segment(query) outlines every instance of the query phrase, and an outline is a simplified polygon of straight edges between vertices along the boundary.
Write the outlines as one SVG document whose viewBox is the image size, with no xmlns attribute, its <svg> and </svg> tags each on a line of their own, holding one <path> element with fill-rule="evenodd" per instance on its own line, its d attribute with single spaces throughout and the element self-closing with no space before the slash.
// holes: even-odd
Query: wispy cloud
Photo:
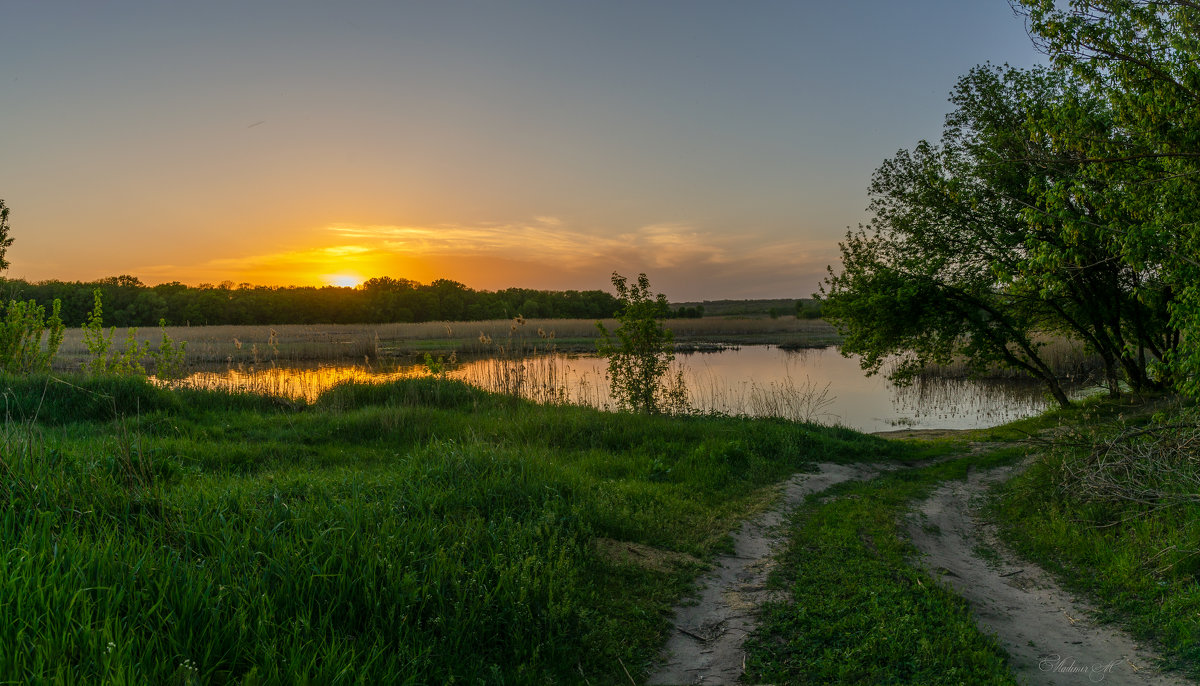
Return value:
<svg viewBox="0 0 1200 686">
<path fill-rule="evenodd" d="M 372 246 L 378 251 L 425 258 L 442 258 L 439 262 L 461 258 L 485 258 L 510 264 L 551 265 L 559 272 L 606 274 L 614 270 L 627 272 L 652 271 L 678 288 L 695 288 L 698 283 L 712 286 L 704 290 L 718 293 L 723 287 L 733 296 L 749 293 L 777 294 L 794 289 L 804 296 L 812 292 L 826 265 L 836 259 L 836 248 L 823 241 L 781 240 L 739 230 L 704 231 L 686 223 L 659 223 L 621 232 L 591 232 L 572 228 L 556 217 L 536 217 L 530 222 L 465 225 L 445 224 L 432 226 L 340 225 L 328 229 L 340 241 Z M 508 276 L 509 280 L 523 277 L 517 272 Z"/>
<path fill-rule="evenodd" d="M 812 292 L 826 264 L 836 258 L 836 249 L 823 242 L 774 239 L 734 230 L 704 231 L 685 223 L 660 223 L 620 232 L 591 232 L 573 228 L 557 217 L 541 216 L 522 223 L 411 225 L 336 225 L 327 228 L 331 246 L 284 250 L 252 255 L 214 259 L 187 267 L 164 265 L 141 272 L 152 278 L 174 274 L 190 274 L 193 280 L 289 283 L 320 281 L 319 275 L 351 271 L 364 277 L 388 275 L 425 280 L 452 278 L 483 289 L 522 286 L 542 288 L 603 288 L 613 270 L 628 274 L 647 271 L 657 287 L 677 298 L 806 295 Z"/>
<path fill-rule="evenodd" d="M 732 236 L 700 231 L 686 224 L 656 224 L 613 235 L 585 232 L 566 227 L 561 220 L 551 217 L 539 217 L 528 223 L 466 225 L 446 224 L 430 226 L 358 225 L 337 225 L 328 229 L 341 241 L 349 241 L 410 255 L 487 255 L 525 260 L 564 260 L 577 263 L 640 256 L 645 263 L 665 268 L 689 265 L 726 264 L 757 253 L 778 254 L 774 246 L 758 247 L 752 236 Z"/>
</svg>

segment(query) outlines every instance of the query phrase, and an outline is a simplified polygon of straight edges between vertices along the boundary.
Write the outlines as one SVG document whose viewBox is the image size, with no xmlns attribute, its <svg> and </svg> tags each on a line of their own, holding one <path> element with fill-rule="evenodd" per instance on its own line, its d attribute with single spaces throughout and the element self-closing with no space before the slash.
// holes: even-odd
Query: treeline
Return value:
<svg viewBox="0 0 1200 686">
<path fill-rule="evenodd" d="M 620 306 L 615 296 L 600 290 L 574 291 L 549 291 L 514 288 L 496 291 L 477 291 L 452 280 L 437 280 L 430 284 L 386 277 L 371 279 L 358 288 L 334 287 L 267 287 L 231 284 L 190 286 L 175 282 L 148 287 L 136 277 L 125 275 L 89 282 L 0 280 L 4 299 L 33 300 L 49 309 L 55 299 L 61 302 L 62 321 L 69 326 L 82 326 L 93 306 L 93 290 L 102 291 L 105 324 L 119 326 L 153 326 L 163 319 L 170 325 L 339 324 L 503 319 L 516 316 L 552 318 L 611 318 Z M 673 311 L 663 311 L 663 317 L 675 316 Z"/>
<path fill-rule="evenodd" d="M 1154 2 L 1020 0 L 1033 34 L 1053 60 L 1051 67 L 1025 70 L 987 65 L 974 68 L 956 84 L 940 143 L 922 142 L 888 160 L 876 171 L 870 187 L 872 224 L 850 234 L 842 245 L 843 269 L 830 275 L 823 289 L 824 313 L 845 335 L 842 351 L 860 354 L 866 368 L 878 371 L 886 364 L 901 381 L 924 366 L 960 358 L 981 370 L 998 364 L 1019 369 L 1043 381 L 1060 404 L 1069 404 L 1068 393 L 1040 350 L 1048 334 L 1079 339 L 1104 362 L 1104 381 L 1111 392 L 1174 389 L 1200 396 L 1200 130 L 1200 30 L 1200 6 L 1180 0 Z"/>
</svg>

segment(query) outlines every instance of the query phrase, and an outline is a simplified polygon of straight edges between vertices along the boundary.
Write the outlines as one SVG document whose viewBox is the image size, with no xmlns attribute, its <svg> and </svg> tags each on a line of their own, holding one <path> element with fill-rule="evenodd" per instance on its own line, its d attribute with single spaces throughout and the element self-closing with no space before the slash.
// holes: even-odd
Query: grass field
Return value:
<svg viewBox="0 0 1200 686">
<path fill-rule="evenodd" d="M 159 389 L 137 379 L 4 379 L 7 412 L 0 469 L 0 646 L 0 673 L 12 683 L 548 683 L 620 684 L 654 658 L 666 630 L 664 611 L 684 593 L 703 560 L 723 548 L 733 523 L 766 503 L 772 484 L 815 460 L 904 459 L 907 447 L 850 431 L 768 420 L 611 414 L 578 407 L 540 406 L 429 378 L 384 385 L 338 387 L 307 406 L 257 396 Z M 610 555 L 609 540 L 638 546 L 655 564 Z"/>
<path fill-rule="evenodd" d="M 250 394 L 159 388 L 137 378 L 2 378 L 6 411 L 0 441 L 0 683 L 625 684 L 646 674 L 669 629 L 666 610 L 683 597 L 708 558 L 728 550 L 728 533 L 736 522 L 769 505 L 777 482 L 815 462 L 941 460 L 811 498 L 794 515 L 773 583 L 788 594 L 764 612 L 764 624 L 747 645 L 749 678 L 777 683 L 1011 683 L 1003 653 L 973 626 L 965 603 L 910 565 L 911 549 L 898 523 L 914 500 L 969 469 L 1005 463 L 1044 449 L 1026 440 L 1038 432 L 1071 439 L 1073 426 L 1095 426 L 1137 413 L 1134 407 L 1108 402 L 934 441 L 895 441 L 809 424 L 715 416 L 643 416 L 533 403 L 426 376 L 377 385 L 344 384 L 306 404 Z M 1083 590 L 1102 595 L 1108 611 L 1145 639 L 1162 642 L 1180 667 L 1197 673 L 1197 546 L 1194 450 L 1173 464 L 1170 506 L 1079 497 L 1069 451 L 1051 449 L 1001 497 L 995 513 L 1014 545 Z M 969 456 L 973 440 L 995 444 Z"/>
</svg>

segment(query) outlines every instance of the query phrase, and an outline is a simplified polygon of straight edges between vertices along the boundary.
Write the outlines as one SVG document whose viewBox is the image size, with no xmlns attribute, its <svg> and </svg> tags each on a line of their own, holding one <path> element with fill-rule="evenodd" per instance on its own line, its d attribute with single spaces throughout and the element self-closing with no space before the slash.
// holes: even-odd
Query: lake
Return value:
<svg viewBox="0 0 1200 686">
<path fill-rule="evenodd" d="M 790 352 L 771 346 L 746 346 L 717 352 L 677 355 L 673 374 L 682 373 L 691 406 L 699 410 L 760 416 L 772 415 L 827 424 L 838 424 L 868 432 L 902 429 L 962 429 L 986 427 L 1037 414 L 1050 407 L 1041 385 L 1029 382 L 936 379 L 900 389 L 881 377 L 866 377 L 856 359 L 843 358 L 834 347 Z M 554 354 L 517 359 L 478 358 L 447 365 L 446 376 L 496 391 L 517 392 L 532 399 L 572 402 L 611 410 L 613 404 L 604 375 L 607 362 L 594 356 Z M 187 381 L 198 386 L 252 390 L 311 400 L 336 383 L 348 380 L 380 382 L 430 374 L 425 364 L 387 362 L 378 364 L 302 366 L 263 365 L 194 373 Z"/>
</svg>

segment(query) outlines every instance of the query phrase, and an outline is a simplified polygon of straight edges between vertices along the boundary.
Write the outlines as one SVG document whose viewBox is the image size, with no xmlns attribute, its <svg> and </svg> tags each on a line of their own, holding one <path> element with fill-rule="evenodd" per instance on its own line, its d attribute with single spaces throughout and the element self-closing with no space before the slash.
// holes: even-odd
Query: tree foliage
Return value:
<svg viewBox="0 0 1200 686">
<path fill-rule="evenodd" d="M 666 405 L 677 405 L 681 403 L 670 397 L 665 379 L 671 362 L 674 358 L 673 333 L 662 326 L 658 319 L 671 311 L 663 293 L 653 295 L 646 274 L 640 274 L 635 284 L 630 285 L 626 278 L 614 272 L 611 279 L 620 303 L 620 310 L 616 313 L 620 324 L 611 334 L 599 321 L 597 325 L 603 337 L 599 344 L 599 352 L 608 358 L 608 377 L 613 397 L 622 408 L 645 413 L 657 413 Z"/>
<path fill-rule="evenodd" d="M 9 217 L 10 211 L 3 199 L 0 199 L 0 271 L 6 270 L 10 265 L 6 257 L 7 250 L 13 242 L 13 238 L 9 237 Z"/>
<path fill-rule="evenodd" d="M 1069 404 L 1060 377 L 1039 352 L 1046 333 L 1079 338 L 1103 360 L 1109 389 L 1116 394 L 1121 379 L 1140 389 L 1159 384 L 1151 368 L 1178 343 L 1167 323 L 1170 294 L 1156 269 L 1121 260 L 1120 245 L 1104 227 L 1135 222 L 1121 187 L 1057 196 L 1050 190 L 1077 176 L 1087 160 L 1041 128 L 1048 121 L 1070 120 L 1097 137 L 1116 137 L 1108 104 L 1065 72 L 980 66 L 960 79 L 950 98 L 956 109 L 947 117 L 940 145 L 924 141 L 884 162 L 873 176 L 870 192 L 874 221 L 842 242 L 843 272 L 830 274 L 823 289 L 824 313 L 846 336 L 843 352 L 860 354 L 868 371 L 877 371 L 892 360 L 891 377 L 904 382 L 925 366 L 963 356 L 976 371 L 998 365 L 1019 369 L 1043 381 L 1059 404 Z"/>
<path fill-rule="evenodd" d="M 70 327 L 85 324 L 97 288 L 103 293 L 106 323 L 122 327 L 157 325 L 162 318 L 172 325 L 265 324 L 333 324 L 505 319 L 517 316 L 590 319 L 611 317 L 619 305 L 613 294 L 600 290 L 574 291 L 550 291 L 516 288 L 493 291 L 474 290 L 458 282 L 442 279 L 429 284 L 391 277 L 373 278 L 358 288 L 330 287 L 264 287 L 227 283 L 191 286 L 173 282 L 149 287 L 133 276 L 123 275 L 92 282 L 45 281 L 34 283 L 9 279 L 4 285 L 24 299 L 31 299 L 48 308 L 55 298 L 62 302 L 62 318 Z"/>
<path fill-rule="evenodd" d="M 1096 137 L 1077 119 L 1066 118 L 1040 124 L 1046 135 L 1075 151 L 1085 162 L 1076 175 L 1045 187 L 1043 194 L 1048 209 L 1055 210 L 1069 197 L 1093 197 L 1115 187 L 1122 191 L 1124 208 L 1134 221 L 1105 223 L 1102 228 L 1108 239 L 1119 246 L 1121 259 L 1135 269 L 1155 275 L 1169 294 L 1169 324 L 1179 341 L 1165 356 L 1178 389 L 1200 396 L 1200 183 L 1200 50 L 1200 4 L 1190 0 L 1071 0 L 1068 4 L 1051 0 L 1022 0 L 1015 5 L 1026 9 L 1030 29 L 1058 68 L 1078 76 L 1107 101 L 1116 135 Z"/>
</svg>

